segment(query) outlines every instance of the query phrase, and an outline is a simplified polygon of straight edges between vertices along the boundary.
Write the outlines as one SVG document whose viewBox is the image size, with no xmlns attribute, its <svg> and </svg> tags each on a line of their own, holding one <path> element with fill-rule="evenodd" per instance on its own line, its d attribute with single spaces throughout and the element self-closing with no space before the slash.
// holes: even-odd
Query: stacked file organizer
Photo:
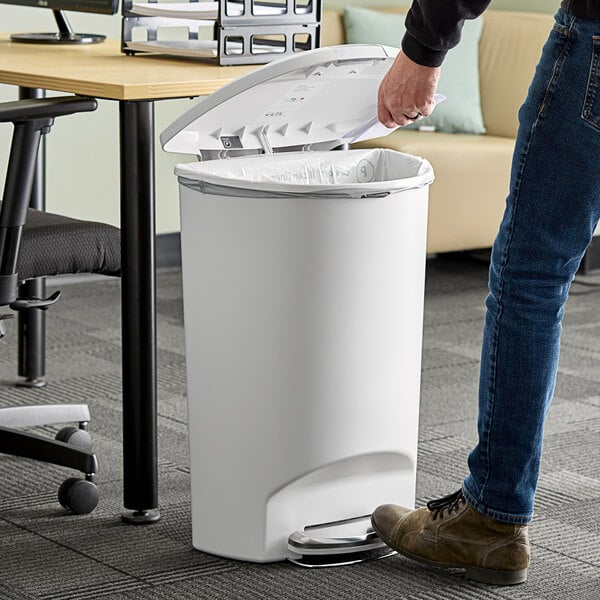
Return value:
<svg viewBox="0 0 600 600">
<path fill-rule="evenodd" d="M 215 60 L 221 65 L 248 64 L 262 64 L 289 55 L 319 47 L 321 11 L 321 0 L 221 0 L 217 2 L 168 2 L 125 0 L 123 4 L 122 39 L 122 49 L 126 54 L 145 53 L 149 52 Z"/>
</svg>

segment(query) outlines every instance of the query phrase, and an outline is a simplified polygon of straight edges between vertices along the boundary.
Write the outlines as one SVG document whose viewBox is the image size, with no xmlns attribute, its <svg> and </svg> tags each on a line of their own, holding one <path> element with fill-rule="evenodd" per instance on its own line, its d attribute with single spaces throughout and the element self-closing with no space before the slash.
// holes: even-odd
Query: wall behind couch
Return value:
<svg viewBox="0 0 600 600">
<path fill-rule="evenodd" d="M 551 13 L 555 13 L 559 5 L 559 0 L 492 0 L 490 8 L 497 10 L 510 10 Z M 339 9 L 346 5 L 356 5 L 368 7 L 368 5 L 377 6 L 401 6 L 411 4 L 410 0 L 324 0 L 326 8 Z"/>
<path fill-rule="evenodd" d="M 97 112 L 58 120 L 54 130 L 48 138 L 47 200 L 49 210 L 77 217 L 95 219 L 118 224 L 119 213 L 118 107 L 116 102 L 100 101 Z M 156 144 L 157 233 L 179 231 L 178 189 L 172 166 L 176 163 L 190 158 L 165 154 Z M 0 4 L 1 29 L 8 32 L 53 30 L 55 26 L 51 11 Z M 67 13 L 75 30 L 102 33 L 116 39 L 120 36 L 120 15 L 109 16 Z M 178 116 L 193 105 L 194 101 L 186 99 L 156 102 L 156 128 L 159 132 Z M 555 12 L 560 0 L 493 0 L 491 8 L 507 10 L 527 10 L 543 12 Z M 368 6 L 399 5 L 409 4 L 409 0 L 325 0 L 325 8 L 340 8 L 347 4 Z M 0 177 L 4 178 L 11 128 L 3 123 L 0 127 Z M 16 99 L 16 88 L 0 84 L 0 102 Z"/>
</svg>

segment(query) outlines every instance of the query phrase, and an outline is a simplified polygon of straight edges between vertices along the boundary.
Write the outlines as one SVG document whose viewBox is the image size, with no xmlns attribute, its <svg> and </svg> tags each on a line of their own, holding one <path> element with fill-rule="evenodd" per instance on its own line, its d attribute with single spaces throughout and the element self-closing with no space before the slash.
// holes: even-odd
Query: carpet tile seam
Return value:
<svg viewBox="0 0 600 600">
<path fill-rule="evenodd" d="M 102 560 L 96 558 L 74 547 L 65 544 L 44 534 L 29 528 L 23 524 L 9 520 L 10 523 L 20 529 L 45 540 L 46 541 L 79 555 L 85 559 L 90 560 L 96 563 L 113 570 L 121 574 L 134 579 L 143 583 L 143 580 L 138 577 Z"/>
<path fill-rule="evenodd" d="M 571 560 L 594 568 L 599 569 L 599 582 L 600 580 L 600 563 L 593 563 L 582 559 L 567 553 L 556 550 L 557 549 L 550 548 L 541 543 L 537 541 L 530 541 L 531 546 L 541 548 L 558 556 L 562 556 Z"/>
</svg>

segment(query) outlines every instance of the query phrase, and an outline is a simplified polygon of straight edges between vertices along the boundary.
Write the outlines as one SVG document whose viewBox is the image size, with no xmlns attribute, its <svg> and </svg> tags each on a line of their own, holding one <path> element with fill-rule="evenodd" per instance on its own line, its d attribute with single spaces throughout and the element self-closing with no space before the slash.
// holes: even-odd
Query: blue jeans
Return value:
<svg viewBox="0 0 600 600">
<path fill-rule="evenodd" d="M 463 492 L 468 503 L 481 513 L 497 520 L 512 523 L 527 523 L 532 519 L 534 497 L 539 472 L 544 424 L 554 390 L 558 360 L 563 310 L 571 283 L 600 216 L 600 23 L 576 18 L 561 9 L 545 46 L 526 100 L 519 112 L 519 128 L 513 159 L 509 194 L 503 219 L 492 252 L 481 362 L 479 397 L 478 442 L 468 459 L 470 474 L 463 483 Z"/>
</svg>

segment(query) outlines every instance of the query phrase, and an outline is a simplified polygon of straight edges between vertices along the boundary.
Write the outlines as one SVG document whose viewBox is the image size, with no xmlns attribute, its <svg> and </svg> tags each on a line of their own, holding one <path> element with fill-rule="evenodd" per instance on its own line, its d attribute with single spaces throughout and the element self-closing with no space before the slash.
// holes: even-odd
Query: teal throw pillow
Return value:
<svg viewBox="0 0 600 600">
<path fill-rule="evenodd" d="M 414 129 L 423 126 L 433 126 L 438 131 L 453 133 L 464 133 L 481 134 L 485 133 L 480 100 L 478 60 L 478 47 L 482 29 L 482 18 L 465 21 L 460 44 L 449 51 L 443 63 L 438 92 L 446 96 L 446 100 L 437 107 L 431 115 L 408 127 Z M 344 13 L 346 39 L 348 43 L 380 44 L 399 48 L 405 31 L 405 14 L 388 13 L 356 7 L 346 7 Z"/>
</svg>

